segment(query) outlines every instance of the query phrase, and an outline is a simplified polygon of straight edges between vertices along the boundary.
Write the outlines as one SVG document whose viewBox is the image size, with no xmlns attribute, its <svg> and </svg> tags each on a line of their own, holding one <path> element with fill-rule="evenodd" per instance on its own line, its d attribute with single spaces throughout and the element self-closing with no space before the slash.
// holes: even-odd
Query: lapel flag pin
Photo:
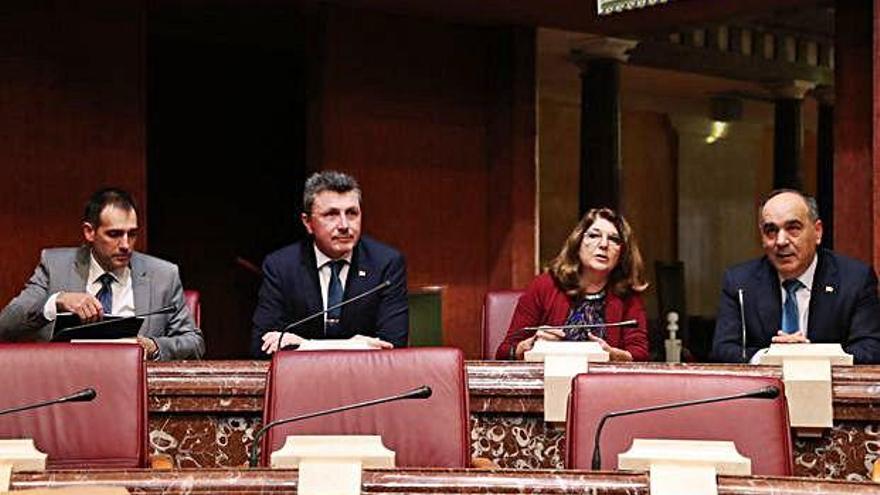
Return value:
<svg viewBox="0 0 880 495">
<path fill-rule="evenodd" d="M 366 276 L 366 272 L 363 270 L 359 270 L 358 272 L 358 276 L 360 277 L 364 277 Z"/>
<path fill-rule="evenodd" d="M 828 293 L 833 293 L 834 291 L 834 287 L 832 286 L 825 286 L 825 292 Z"/>
</svg>

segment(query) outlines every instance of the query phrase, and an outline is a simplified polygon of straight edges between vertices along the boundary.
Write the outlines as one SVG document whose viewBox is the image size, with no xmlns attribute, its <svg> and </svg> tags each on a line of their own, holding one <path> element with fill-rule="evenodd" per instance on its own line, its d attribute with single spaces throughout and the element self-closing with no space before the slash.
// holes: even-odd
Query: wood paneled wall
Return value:
<svg viewBox="0 0 880 495">
<path fill-rule="evenodd" d="M 874 45 L 872 30 L 876 31 L 877 15 L 872 8 L 876 1 L 858 1 L 854 2 L 837 2 L 835 14 L 835 78 L 834 143 L 835 181 L 834 206 L 835 250 L 870 263 L 878 263 L 876 238 L 880 237 L 875 222 L 878 200 L 878 190 L 874 183 L 877 176 L 877 144 L 874 128 L 877 111 L 875 74 L 877 70 L 877 52 Z"/>
<path fill-rule="evenodd" d="M 522 287 L 535 274 L 534 105 L 534 32 L 463 26 L 329 6 L 324 12 L 323 54 L 310 126 L 320 147 L 311 154 L 314 168 L 344 170 L 357 176 L 364 190 L 364 231 L 402 250 L 408 258 L 409 284 L 413 286 L 445 286 L 443 311 L 444 343 L 462 348 L 472 358 L 480 353 L 480 319 L 482 299 L 488 288 Z"/>
<path fill-rule="evenodd" d="M 80 221 L 85 201 L 94 190 L 103 185 L 118 185 L 131 191 L 140 204 L 142 227 L 146 224 L 143 91 L 143 11 L 138 2 L 90 1 L 88 10 L 76 2 L 17 1 L 4 2 L 0 19 L 0 158 L 3 174 L 0 184 L 0 298 L 3 305 L 18 293 L 36 265 L 41 247 L 77 245 L 82 241 Z M 147 243 L 144 235 L 140 247 Z"/>
<path fill-rule="evenodd" d="M 464 25 L 329 6 L 311 14 L 320 28 L 308 25 L 307 67 L 309 116 L 306 120 L 308 164 L 290 163 L 294 169 L 338 168 L 356 174 L 365 189 L 366 232 L 399 248 L 408 256 L 410 286 L 444 285 L 445 343 L 461 347 L 473 358 L 480 350 L 480 307 L 486 289 L 524 286 L 535 270 L 534 85 L 534 30 Z M 147 35 L 150 20 L 145 3 L 99 0 L 84 7 L 68 2 L 16 2 L 0 22 L 0 101 L 2 128 L 0 147 L 7 180 L 0 182 L 0 275 L 0 296 L 4 303 L 14 296 L 32 271 L 41 247 L 79 244 L 81 207 L 90 192 L 102 185 L 116 184 L 132 191 L 140 202 L 140 224 L 147 229 L 147 160 L 181 162 L 195 151 L 183 145 L 168 149 L 171 138 L 154 132 L 167 126 L 144 111 L 157 70 L 168 69 L 168 64 L 149 66 Z M 191 251 L 195 260 L 216 250 L 195 247 L 212 236 L 193 236 L 187 226 L 167 221 L 151 223 L 156 238 L 151 250 L 186 267 L 185 285 L 196 283 L 200 265 L 184 259 Z M 166 181 L 149 186 L 153 213 L 180 207 L 171 199 L 194 196 Z M 268 207 L 288 208 L 298 186 L 282 186 L 272 195 L 286 198 Z M 209 345 L 221 348 L 230 335 L 208 332 Z M 147 152 L 146 136 L 162 137 L 165 147 Z M 169 4 L 158 1 L 149 8 L 163 13 Z M 200 170 L 204 163 L 190 161 L 180 165 Z M 206 313 L 206 321 L 218 321 L 224 316 Z M 176 252 L 173 239 L 186 241 Z M 231 358 L 235 348 L 219 353 Z M 164 103 L 176 100 L 163 93 Z"/>
</svg>

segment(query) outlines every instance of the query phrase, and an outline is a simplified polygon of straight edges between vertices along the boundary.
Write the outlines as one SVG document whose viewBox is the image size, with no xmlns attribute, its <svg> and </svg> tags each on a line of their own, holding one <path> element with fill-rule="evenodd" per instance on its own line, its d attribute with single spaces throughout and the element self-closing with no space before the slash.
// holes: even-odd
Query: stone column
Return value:
<svg viewBox="0 0 880 495">
<path fill-rule="evenodd" d="M 813 83 L 801 81 L 796 81 L 789 83 L 771 85 L 771 89 L 774 95 L 775 110 L 774 129 L 774 165 L 773 188 L 782 188 L 803 189 L 803 172 L 802 168 L 803 140 L 803 129 L 802 104 L 805 93 L 813 87 Z"/>
<path fill-rule="evenodd" d="M 590 208 L 605 206 L 618 209 L 620 205 L 620 122 L 619 79 L 619 64 L 627 60 L 627 52 L 636 46 L 636 41 L 602 37 L 584 42 L 573 53 L 574 60 L 581 69 L 582 88 L 581 109 L 581 154 L 579 203 L 581 215 Z"/>
<path fill-rule="evenodd" d="M 834 189 L 835 185 L 834 174 L 834 88 L 829 86 L 823 86 L 815 89 L 812 93 L 818 103 L 817 130 L 817 186 L 816 197 L 819 208 L 819 213 L 824 225 L 822 245 L 829 249 L 834 249 Z"/>
</svg>

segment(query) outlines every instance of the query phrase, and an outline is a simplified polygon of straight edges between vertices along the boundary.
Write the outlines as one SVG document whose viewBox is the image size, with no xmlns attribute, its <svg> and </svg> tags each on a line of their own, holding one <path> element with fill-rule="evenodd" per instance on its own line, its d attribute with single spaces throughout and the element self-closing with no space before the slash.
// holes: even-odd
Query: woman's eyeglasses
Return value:
<svg viewBox="0 0 880 495">
<path fill-rule="evenodd" d="M 603 239 L 606 239 L 609 245 L 620 247 L 623 243 L 622 238 L 617 234 L 604 232 L 596 230 L 588 230 L 584 235 L 582 243 L 593 245 L 599 245 Z"/>
</svg>

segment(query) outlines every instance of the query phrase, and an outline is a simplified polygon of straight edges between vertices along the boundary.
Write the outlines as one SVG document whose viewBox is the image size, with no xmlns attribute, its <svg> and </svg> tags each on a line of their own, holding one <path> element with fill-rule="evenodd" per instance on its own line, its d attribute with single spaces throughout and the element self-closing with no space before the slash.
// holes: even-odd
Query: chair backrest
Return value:
<svg viewBox="0 0 880 495">
<path fill-rule="evenodd" d="M 362 351 L 288 351 L 277 353 L 271 363 L 264 408 L 264 425 L 274 420 L 402 393 L 426 384 L 434 391 L 427 400 L 405 400 L 358 409 L 278 426 L 267 433 L 261 446 L 263 466 L 268 464 L 269 453 L 281 447 L 288 434 L 340 434 L 381 435 L 385 445 L 396 452 L 396 465 L 402 467 L 467 467 L 469 463 L 469 417 L 467 387 L 463 353 L 459 349 L 422 347 L 392 350 Z"/>
<path fill-rule="evenodd" d="M 575 377 L 570 398 L 566 431 L 567 440 L 566 467 L 573 469 L 590 469 L 595 432 L 602 415 L 609 412 L 681 401 L 714 397 L 756 390 L 768 386 L 777 386 L 781 392 L 776 399 L 743 399 L 612 418 L 606 422 L 601 439 L 602 470 L 617 469 L 618 454 L 629 449 L 634 438 L 652 438 L 698 440 L 732 440 L 741 454 L 751 459 L 753 474 L 790 476 L 793 471 L 792 445 L 787 407 L 782 382 L 776 378 L 748 376 L 638 373 L 622 374 L 591 372 Z"/>
<path fill-rule="evenodd" d="M 200 314 L 200 292 L 196 290 L 185 290 L 184 295 L 185 303 L 189 311 L 193 318 L 195 326 L 201 329 Z"/>
<path fill-rule="evenodd" d="M 85 388 L 93 388 L 98 394 L 92 402 L 66 403 L 0 416 L 0 438 L 33 438 L 38 449 L 47 454 L 47 467 L 57 469 L 100 468 L 131 468 L 146 467 L 147 451 L 147 391 L 142 348 L 136 345 L 102 344 L 28 343 L 24 344 L 0 344 L 0 375 L 2 382 L 0 410 L 66 396 Z"/>
<path fill-rule="evenodd" d="M 525 292 L 521 290 L 501 290 L 487 292 L 484 302 L 482 316 L 482 358 L 490 360 L 495 358 L 497 349 L 504 339 L 509 328 L 514 311 L 520 297 Z"/>
</svg>

